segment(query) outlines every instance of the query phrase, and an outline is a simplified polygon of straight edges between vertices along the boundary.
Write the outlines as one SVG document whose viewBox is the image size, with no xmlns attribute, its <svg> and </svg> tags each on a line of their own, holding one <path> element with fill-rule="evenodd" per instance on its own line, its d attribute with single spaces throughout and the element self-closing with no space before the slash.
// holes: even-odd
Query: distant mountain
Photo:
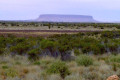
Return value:
<svg viewBox="0 0 120 80">
<path fill-rule="evenodd" d="M 94 20 L 92 16 L 82 15 L 63 15 L 49 14 L 43 14 L 45 15 L 40 15 L 39 18 L 38 18 L 34 21 L 45 22 L 99 22 L 95 20 Z"/>
</svg>

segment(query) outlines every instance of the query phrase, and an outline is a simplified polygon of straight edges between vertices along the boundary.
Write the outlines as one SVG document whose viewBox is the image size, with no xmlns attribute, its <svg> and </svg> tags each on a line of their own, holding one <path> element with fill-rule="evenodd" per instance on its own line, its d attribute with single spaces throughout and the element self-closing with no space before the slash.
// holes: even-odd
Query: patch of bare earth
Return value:
<svg viewBox="0 0 120 80">
<path fill-rule="evenodd" d="M 11 34 L 19 37 L 23 37 L 23 36 L 27 37 L 31 36 L 35 37 L 40 36 L 46 37 L 51 36 L 57 34 L 76 34 L 80 32 L 100 32 L 98 31 L 84 30 L 0 30 L 0 35 L 7 36 L 9 34 Z"/>
</svg>

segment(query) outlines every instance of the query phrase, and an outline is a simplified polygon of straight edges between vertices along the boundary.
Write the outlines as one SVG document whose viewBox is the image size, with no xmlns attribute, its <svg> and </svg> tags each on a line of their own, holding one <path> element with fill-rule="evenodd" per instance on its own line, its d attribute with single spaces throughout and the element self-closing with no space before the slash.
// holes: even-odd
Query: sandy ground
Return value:
<svg viewBox="0 0 120 80">
<path fill-rule="evenodd" d="M 114 28 L 106 28 L 102 29 L 98 28 L 95 28 L 91 26 L 85 27 L 78 27 L 76 26 L 72 27 L 68 27 L 60 26 L 60 28 L 57 27 L 59 26 L 54 26 L 49 29 L 48 26 L 41 27 L 43 26 L 36 27 L 32 26 L 28 27 L 29 26 L 25 27 L 26 26 L 17 27 L 13 26 L 15 27 L 8 27 L 0 26 L 0 30 L 93 30 L 91 31 L 96 30 L 117 30 L 117 29 L 113 27 Z"/>
<path fill-rule="evenodd" d="M 41 27 L 35 27 L 29 26 L 31 27 L 24 27 L 26 26 L 22 27 L 6 27 L 0 26 L 0 35 L 5 35 L 12 34 L 16 36 L 32 36 L 36 37 L 37 36 L 41 36 L 45 37 L 57 34 L 75 34 L 81 32 L 97 32 L 104 31 L 109 30 L 107 31 L 118 30 L 115 28 L 107 28 L 103 29 L 95 28 L 91 26 L 85 27 L 79 27 L 79 29 L 76 28 L 76 26 L 72 27 L 66 27 L 62 26 L 59 28 L 56 26 L 53 27 L 49 29 L 47 26 Z"/>
<path fill-rule="evenodd" d="M 0 30 L 0 35 L 5 35 L 3 36 L 10 34 L 12 34 L 16 36 L 21 36 L 19 37 L 24 36 L 31 36 L 36 37 L 37 36 L 41 36 L 45 37 L 57 34 L 76 34 L 80 32 L 100 32 L 98 31 L 84 30 Z"/>
</svg>

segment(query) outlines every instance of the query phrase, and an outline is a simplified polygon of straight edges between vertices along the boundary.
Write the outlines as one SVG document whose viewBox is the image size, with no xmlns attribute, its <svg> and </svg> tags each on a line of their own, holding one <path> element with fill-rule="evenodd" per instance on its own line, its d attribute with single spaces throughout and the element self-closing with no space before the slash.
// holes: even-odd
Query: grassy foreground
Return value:
<svg viewBox="0 0 120 80">
<path fill-rule="evenodd" d="M 106 80 L 107 77 L 112 75 L 115 74 L 119 75 L 120 73 L 120 55 L 114 56 L 116 55 L 103 55 L 99 56 L 89 55 L 79 55 L 75 60 L 67 62 L 65 62 L 61 61 L 58 57 L 57 59 L 50 57 L 47 56 L 35 61 L 29 60 L 27 56 L 23 56 L 17 55 L 15 56 L 5 55 L 0 57 L 0 80 L 64 80 L 62 79 L 67 80 Z"/>
</svg>

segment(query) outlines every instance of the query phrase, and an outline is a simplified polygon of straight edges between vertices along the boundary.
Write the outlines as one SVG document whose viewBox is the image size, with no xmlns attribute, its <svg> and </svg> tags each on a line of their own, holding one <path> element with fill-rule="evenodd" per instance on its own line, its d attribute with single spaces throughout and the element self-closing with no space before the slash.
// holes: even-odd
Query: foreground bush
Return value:
<svg viewBox="0 0 120 80">
<path fill-rule="evenodd" d="M 7 70 L 3 70 L 5 71 L 1 73 L 1 75 L 9 77 L 14 77 L 18 76 L 18 72 L 16 70 L 12 69 L 5 69 Z"/>
<path fill-rule="evenodd" d="M 117 56 L 113 55 L 109 57 L 108 60 L 109 64 L 111 62 L 115 62 L 120 63 L 120 55 L 115 55 Z"/>
<path fill-rule="evenodd" d="M 70 74 L 70 70 L 69 72 L 68 68 L 65 63 L 60 61 L 57 61 L 53 63 L 47 71 L 49 74 L 60 74 L 61 78 L 63 78 L 63 79 L 68 75 Z"/>
<path fill-rule="evenodd" d="M 81 54 L 79 50 L 80 49 L 75 49 L 74 52 L 75 56 L 77 56 Z"/>
<path fill-rule="evenodd" d="M 5 49 L 4 48 L 0 48 L 0 55 L 2 55 L 4 53 Z"/>
<path fill-rule="evenodd" d="M 26 52 L 27 52 L 27 51 L 30 47 L 31 46 L 24 43 L 20 43 L 15 46 L 10 47 L 10 51 L 13 52 L 20 54 L 22 54 Z"/>
<path fill-rule="evenodd" d="M 93 65 L 93 60 L 90 56 L 84 55 L 80 55 L 76 60 L 77 64 L 83 66 L 88 66 Z"/>
<path fill-rule="evenodd" d="M 28 50 L 29 59 L 34 59 L 35 60 L 39 59 L 39 55 L 40 53 L 39 49 L 33 49 L 29 51 Z"/>
</svg>

